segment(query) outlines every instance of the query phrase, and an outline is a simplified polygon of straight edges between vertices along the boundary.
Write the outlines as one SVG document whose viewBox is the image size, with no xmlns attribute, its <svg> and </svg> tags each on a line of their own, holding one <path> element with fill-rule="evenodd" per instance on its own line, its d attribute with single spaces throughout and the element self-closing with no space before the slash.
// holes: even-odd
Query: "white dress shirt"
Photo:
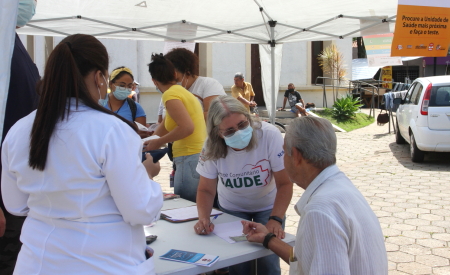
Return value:
<svg viewBox="0 0 450 275">
<path fill-rule="evenodd" d="M 378 219 L 363 196 L 347 177 L 336 165 L 332 165 L 321 172 L 306 189 L 295 207 L 296 211 L 301 217 L 298 228 L 295 245 L 295 255 L 298 262 L 290 262 L 291 268 L 290 274 L 330 274 L 341 275 L 346 274 L 363 275 L 379 275 L 388 274 L 388 263 L 383 234 Z"/>
<path fill-rule="evenodd" d="M 58 122 L 49 144 L 47 160 L 44 171 L 34 170 L 28 165 L 30 134 L 36 111 L 17 122 L 11 129 L 5 139 L 2 149 L 2 193 L 4 204 L 10 213 L 27 217 L 22 230 L 21 239 L 23 243 L 14 274 L 138 274 L 140 269 L 144 270 L 142 274 L 152 274 L 154 269 L 152 260 L 146 261 L 144 253 L 146 245 L 143 225 L 149 224 L 159 217 L 159 213 L 163 202 L 161 189 L 158 183 L 150 180 L 141 160 L 142 143 L 140 137 L 127 125 L 114 116 L 96 111 L 80 103 L 77 110 L 72 99 L 70 119 Z"/>
</svg>

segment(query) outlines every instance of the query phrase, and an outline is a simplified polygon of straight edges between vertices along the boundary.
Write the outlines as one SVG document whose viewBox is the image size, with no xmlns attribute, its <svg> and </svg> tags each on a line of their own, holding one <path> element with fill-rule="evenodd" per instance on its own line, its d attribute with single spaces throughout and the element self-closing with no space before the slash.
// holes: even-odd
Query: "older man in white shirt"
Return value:
<svg viewBox="0 0 450 275">
<path fill-rule="evenodd" d="M 388 265 L 384 239 L 378 219 L 363 196 L 347 177 L 336 165 L 336 155 L 337 140 L 331 123 L 324 119 L 309 116 L 295 119 L 291 124 L 286 134 L 284 146 L 285 152 L 284 160 L 286 170 L 292 181 L 305 190 L 302 196 L 295 206 L 296 211 L 301 217 L 296 235 L 295 249 L 269 233 L 265 227 L 256 223 L 243 221 L 243 231 L 249 241 L 262 243 L 266 248 L 270 249 L 290 265 L 290 274 L 354 274 L 377 275 L 388 274 Z"/>
</svg>

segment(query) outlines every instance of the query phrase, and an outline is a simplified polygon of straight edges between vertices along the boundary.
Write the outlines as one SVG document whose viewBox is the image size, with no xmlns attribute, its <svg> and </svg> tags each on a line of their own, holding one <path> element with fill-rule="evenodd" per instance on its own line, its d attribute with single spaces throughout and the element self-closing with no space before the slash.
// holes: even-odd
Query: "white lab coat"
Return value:
<svg viewBox="0 0 450 275">
<path fill-rule="evenodd" d="M 50 142 L 45 171 L 32 170 L 28 164 L 30 134 L 36 111 L 17 122 L 10 130 L 4 141 L 2 151 L 2 193 L 4 204 L 10 213 L 27 217 L 22 230 L 21 239 L 23 243 L 14 274 L 154 274 L 153 259 L 145 260 L 144 250 L 146 246 L 143 225 L 149 224 L 159 217 L 159 212 L 162 206 L 162 192 L 159 184 L 149 179 L 145 168 L 141 163 L 142 142 L 138 135 L 127 125 L 115 117 L 92 109 L 79 103 L 77 111 L 72 98 L 70 118 L 57 124 Z"/>
</svg>

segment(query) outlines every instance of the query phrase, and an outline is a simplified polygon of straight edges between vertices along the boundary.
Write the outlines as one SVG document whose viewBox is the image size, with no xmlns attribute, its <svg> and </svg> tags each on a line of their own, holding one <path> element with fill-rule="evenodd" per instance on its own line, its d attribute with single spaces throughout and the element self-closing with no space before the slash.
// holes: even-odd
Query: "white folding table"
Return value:
<svg viewBox="0 0 450 275">
<path fill-rule="evenodd" d="M 154 258 L 156 274 L 192 275 L 199 274 L 225 267 L 252 260 L 272 254 L 270 250 L 266 249 L 260 244 L 245 241 L 231 244 L 211 233 L 210 235 L 197 235 L 194 231 L 194 226 L 197 221 L 192 221 L 180 223 L 171 223 L 164 220 L 160 220 L 152 227 L 145 227 L 146 235 L 158 235 L 157 240 L 149 246 L 155 250 Z M 174 249 L 220 256 L 219 261 L 210 267 L 197 266 L 192 264 L 179 263 L 172 261 L 162 260 L 158 257 L 169 251 L 170 249 Z M 164 201 L 163 210 L 178 208 L 195 205 L 195 203 L 182 199 Z M 213 223 L 216 224 L 241 220 L 240 218 L 224 213 L 219 216 Z M 294 246 L 295 236 L 287 233 L 284 241 L 292 246 Z"/>
</svg>

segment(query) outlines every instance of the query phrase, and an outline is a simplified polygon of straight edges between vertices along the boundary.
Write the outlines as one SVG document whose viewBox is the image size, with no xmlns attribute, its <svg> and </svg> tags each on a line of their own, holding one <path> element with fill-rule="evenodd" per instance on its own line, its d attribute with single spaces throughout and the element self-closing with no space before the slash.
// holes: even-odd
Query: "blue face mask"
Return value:
<svg viewBox="0 0 450 275">
<path fill-rule="evenodd" d="M 19 0 L 18 11 L 16 27 L 24 27 L 31 19 L 34 16 L 36 7 L 36 1 L 34 0 L 21 0 L 20 2 Z"/>
<path fill-rule="evenodd" d="M 237 149 L 243 149 L 248 146 L 249 143 L 252 137 L 253 129 L 250 125 L 249 127 L 245 128 L 246 129 L 236 131 L 231 137 L 224 137 L 225 142 L 229 147 Z"/>
<path fill-rule="evenodd" d="M 131 93 L 131 88 L 127 88 L 118 86 L 115 86 L 115 92 L 114 90 L 113 94 L 117 100 L 125 100 Z"/>
</svg>

